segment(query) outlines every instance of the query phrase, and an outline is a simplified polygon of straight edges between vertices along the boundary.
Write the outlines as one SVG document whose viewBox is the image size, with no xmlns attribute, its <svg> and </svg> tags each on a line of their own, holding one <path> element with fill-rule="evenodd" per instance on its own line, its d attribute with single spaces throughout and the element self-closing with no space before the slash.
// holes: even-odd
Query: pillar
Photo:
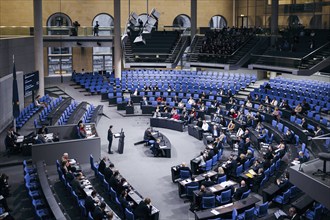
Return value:
<svg viewBox="0 0 330 220">
<path fill-rule="evenodd" d="M 236 10 L 236 0 L 233 0 L 233 14 L 232 12 L 233 16 L 233 22 L 232 26 L 234 27 L 237 26 L 237 20 L 236 22 L 237 17 Z"/>
<path fill-rule="evenodd" d="M 42 18 L 42 1 L 40 0 L 33 0 L 34 16 L 34 44 L 35 64 L 35 70 L 39 71 L 39 95 L 42 96 L 44 95 L 44 65 L 43 58 L 44 60 L 43 53 L 43 39 Z"/>
<path fill-rule="evenodd" d="M 121 7 L 120 4 L 120 0 L 114 0 L 114 45 L 113 57 L 114 61 L 114 69 L 115 77 L 121 78 L 121 69 L 122 63 L 121 44 L 121 16 L 120 11 Z"/>
<path fill-rule="evenodd" d="M 272 34 L 271 40 L 271 44 L 274 44 L 276 39 L 276 36 L 278 32 L 278 12 L 279 4 L 279 0 L 272 0 L 271 11 L 271 36 Z"/>
<path fill-rule="evenodd" d="M 192 40 L 197 31 L 197 0 L 191 0 L 191 36 Z"/>
</svg>

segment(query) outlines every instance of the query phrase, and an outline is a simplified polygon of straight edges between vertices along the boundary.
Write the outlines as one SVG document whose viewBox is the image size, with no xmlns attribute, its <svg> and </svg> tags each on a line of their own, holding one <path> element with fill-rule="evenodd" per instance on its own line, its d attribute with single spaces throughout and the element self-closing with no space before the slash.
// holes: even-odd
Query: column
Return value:
<svg viewBox="0 0 330 220">
<path fill-rule="evenodd" d="M 121 7 L 120 4 L 120 0 L 114 0 L 114 45 L 113 55 L 114 63 L 114 67 L 115 77 L 117 77 L 121 78 L 121 67 L 122 63 L 121 44 L 121 18 L 120 11 Z"/>
<path fill-rule="evenodd" d="M 42 18 L 42 1 L 40 0 L 33 0 L 34 16 L 34 43 L 35 63 L 35 70 L 39 71 L 39 95 L 42 96 L 44 95 L 44 70 L 43 43 L 43 39 Z"/>
<path fill-rule="evenodd" d="M 277 0 L 272 0 L 271 11 L 271 33 L 272 37 L 271 38 L 271 44 L 274 44 L 276 39 L 276 36 L 278 32 L 278 15 L 279 1 Z"/>
<path fill-rule="evenodd" d="M 233 14 L 232 12 L 233 16 L 233 22 L 232 26 L 235 27 L 237 24 L 237 20 L 236 22 L 237 17 L 236 10 L 236 0 L 233 0 Z"/>
<path fill-rule="evenodd" d="M 191 36 L 192 40 L 197 31 L 197 0 L 191 0 Z"/>
</svg>

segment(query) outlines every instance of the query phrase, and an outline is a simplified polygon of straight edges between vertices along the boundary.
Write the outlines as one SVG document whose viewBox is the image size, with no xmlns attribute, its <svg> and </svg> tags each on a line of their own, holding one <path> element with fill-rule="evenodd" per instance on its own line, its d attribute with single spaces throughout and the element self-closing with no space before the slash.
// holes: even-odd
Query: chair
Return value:
<svg viewBox="0 0 330 220">
<path fill-rule="evenodd" d="M 235 207 L 232 212 L 232 220 L 237 220 L 238 216 L 238 213 Z"/>
<path fill-rule="evenodd" d="M 307 210 L 305 213 L 305 217 L 310 220 L 320 220 L 321 218 L 323 207 L 320 203 L 318 206 L 314 208 L 314 211 L 310 210 Z"/>
<path fill-rule="evenodd" d="M 180 177 L 182 180 L 186 179 L 191 178 L 191 174 L 189 170 L 180 170 Z"/>
<path fill-rule="evenodd" d="M 294 186 L 292 186 L 291 188 L 290 186 L 290 191 L 291 191 L 290 195 L 290 199 L 292 199 L 296 197 L 299 192 L 300 191 L 298 187 Z"/>
<path fill-rule="evenodd" d="M 134 215 L 131 211 L 126 208 L 125 209 L 125 214 L 126 220 L 135 220 L 135 216 Z"/>
<path fill-rule="evenodd" d="M 217 200 L 221 205 L 231 202 L 231 198 L 232 200 L 231 195 L 232 197 L 231 189 L 228 190 L 224 191 L 223 191 L 220 196 L 217 196 L 216 198 Z"/>
<path fill-rule="evenodd" d="M 192 201 L 194 196 L 194 191 L 199 189 L 199 185 L 198 184 L 196 185 L 192 185 L 186 184 L 185 188 L 186 192 L 186 197 L 190 200 L 188 201 Z"/>
<path fill-rule="evenodd" d="M 227 179 L 226 175 L 223 176 L 218 178 L 217 182 L 218 184 L 226 181 Z"/>
<path fill-rule="evenodd" d="M 84 217 L 88 216 L 87 215 L 87 211 L 85 207 L 84 201 L 79 201 L 79 207 L 81 210 L 81 215 Z"/>
<path fill-rule="evenodd" d="M 218 159 L 218 155 L 214 155 L 212 158 L 212 166 L 215 166 L 217 163 Z"/>
<path fill-rule="evenodd" d="M 235 176 L 238 177 L 240 176 L 243 171 L 243 165 L 241 165 L 237 167 L 236 170 Z"/>
<path fill-rule="evenodd" d="M 249 195 L 251 191 L 251 189 L 249 189 L 249 190 L 243 193 L 241 197 L 241 200 L 247 198 Z"/>
<path fill-rule="evenodd" d="M 210 159 L 206 161 L 204 169 L 206 171 L 210 171 L 212 168 L 212 159 Z"/>
<path fill-rule="evenodd" d="M 95 165 L 93 156 L 91 154 L 90 157 L 90 161 L 91 169 L 94 171 L 95 175 L 96 177 L 98 172 L 98 167 L 99 166 Z"/>
<path fill-rule="evenodd" d="M 268 202 L 266 202 L 260 205 L 261 206 L 256 207 L 255 211 L 255 215 L 259 218 L 263 217 L 267 215 L 268 215 L 268 204 L 269 206 Z"/>
<path fill-rule="evenodd" d="M 94 218 L 92 216 L 91 212 L 88 212 L 88 220 L 94 220 Z"/>
<path fill-rule="evenodd" d="M 116 198 L 117 198 L 117 194 L 115 190 L 111 187 L 110 188 L 109 192 L 111 200 L 111 201 L 115 202 Z"/>
<path fill-rule="evenodd" d="M 289 203 L 290 197 L 291 192 L 289 188 L 287 191 L 282 194 L 284 195 L 279 195 L 274 198 L 273 201 L 274 202 L 281 205 L 282 206 Z"/>
<path fill-rule="evenodd" d="M 248 170 L 250 165 L 250 160 L 247 160 L 244 164 L 244 171 Z"/>
<path fill-rule="evenodd" d="M 255 213 L 255 209 L 253 206 L 252 208 L 245 210 L 242 214 L 238 215 L 238 220 L 242 219 L 243 220 L 243 219 L 246 220 L 254 220 L 256 217 L 254 213 Z"/>
<path fill-rule="evenodd" d="M 203 196 L 202 199 L 202 204 L 201 202 L 202 208 L 203 209 L 207 209 L 216 207 L 215 206 L 215 196 Z"/>
<path fill-rule="evenodd" d="M 276 168 L 275 166 L 276 166 L 274 162 L 270 167 L 269 170 L 269 176 L 273 176 L 275 172 Z"/>
<path fill-rule="evenodd" d="M 104 179 L 104 175 L 100 172 L 98 172 L 98 175 L 97 175 L 101 183 L 103 183 Z"/>
</svg>

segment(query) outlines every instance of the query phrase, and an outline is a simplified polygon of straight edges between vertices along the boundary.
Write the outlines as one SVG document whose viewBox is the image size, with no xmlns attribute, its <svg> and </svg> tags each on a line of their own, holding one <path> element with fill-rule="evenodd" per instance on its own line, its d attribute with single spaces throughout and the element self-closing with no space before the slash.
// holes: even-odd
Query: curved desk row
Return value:
<svg viewBox="0 0 330 220">
<path fill-rule="evenodd" d="M 71 103 L 72 99 L 70 98 L 68 98 L 64 100 L 55 108 L 48 114 L 47 119 L 48 120 L 50 125 L 55 125 L 56 123 L 60 118 L 62 114 L 65 110 Z"/>
<path fill-rule="evenodd" d="M 95 123 L 97 125 L 103 113 L 103 105 L 99 105 L 95 108 L 90 120 L 90 123 Z"/>
<path fill-rule="evenodd" d="M 184 126 L 184 122 L 180 120 L 177 120 L 165 118 L 150 118 L 150 126 L 153 127 L 165 128 L 178 131 L 183 132 Z"/>
<path fill-rule="evenodd" d="M 169 140 L 165 135 L 158 131 L 154 131 L 154 129 L 152 132 L 152 136 L 155 141 L 158 139 L 160 139 L 160 150 L 162 150 L 163 151 L 165 155 L 163 155 L 167 158 L 171 158 L 171 144 Z"/>
<path fill-rule="evenodd" d="M 54 195 L 50 187 L 46 173 L 46 172 L 43 161 L 38 161 L 36 164 L 39 181 L 44 195 L 46 199 L 51 211 L 56 219 L 59 220 L 64 220 L 71 219 L 65 212 L 63 207 L 61 206 L 60 205 L 59 201 L 56 200 Z"/>
<path fill-rule="evenodd" d="M 82 121 L 82 119 L 84 115 L 87 110 L 88 104 L 87 102 L 81 102 L 72 113 L 69 118 L 67 122 L 67 124 L 77 124 L 81 119 Z"/>
</svg>

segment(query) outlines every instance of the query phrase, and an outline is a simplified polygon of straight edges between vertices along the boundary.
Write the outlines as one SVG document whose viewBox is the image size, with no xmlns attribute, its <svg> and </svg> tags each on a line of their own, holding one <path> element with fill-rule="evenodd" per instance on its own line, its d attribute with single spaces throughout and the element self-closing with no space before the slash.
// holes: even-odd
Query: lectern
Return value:
<svg viewBox="0 0 330 220">
<path fill-rule="evenodd" d="M 121 131 L 121 132 L 114 135 L 115 138 L 119 138 L 118 145 L 118 152 L 119 154 L 123 154 L 124 148 L 124 140 L 125 136 L 122 128 Z"/>
</svg>

